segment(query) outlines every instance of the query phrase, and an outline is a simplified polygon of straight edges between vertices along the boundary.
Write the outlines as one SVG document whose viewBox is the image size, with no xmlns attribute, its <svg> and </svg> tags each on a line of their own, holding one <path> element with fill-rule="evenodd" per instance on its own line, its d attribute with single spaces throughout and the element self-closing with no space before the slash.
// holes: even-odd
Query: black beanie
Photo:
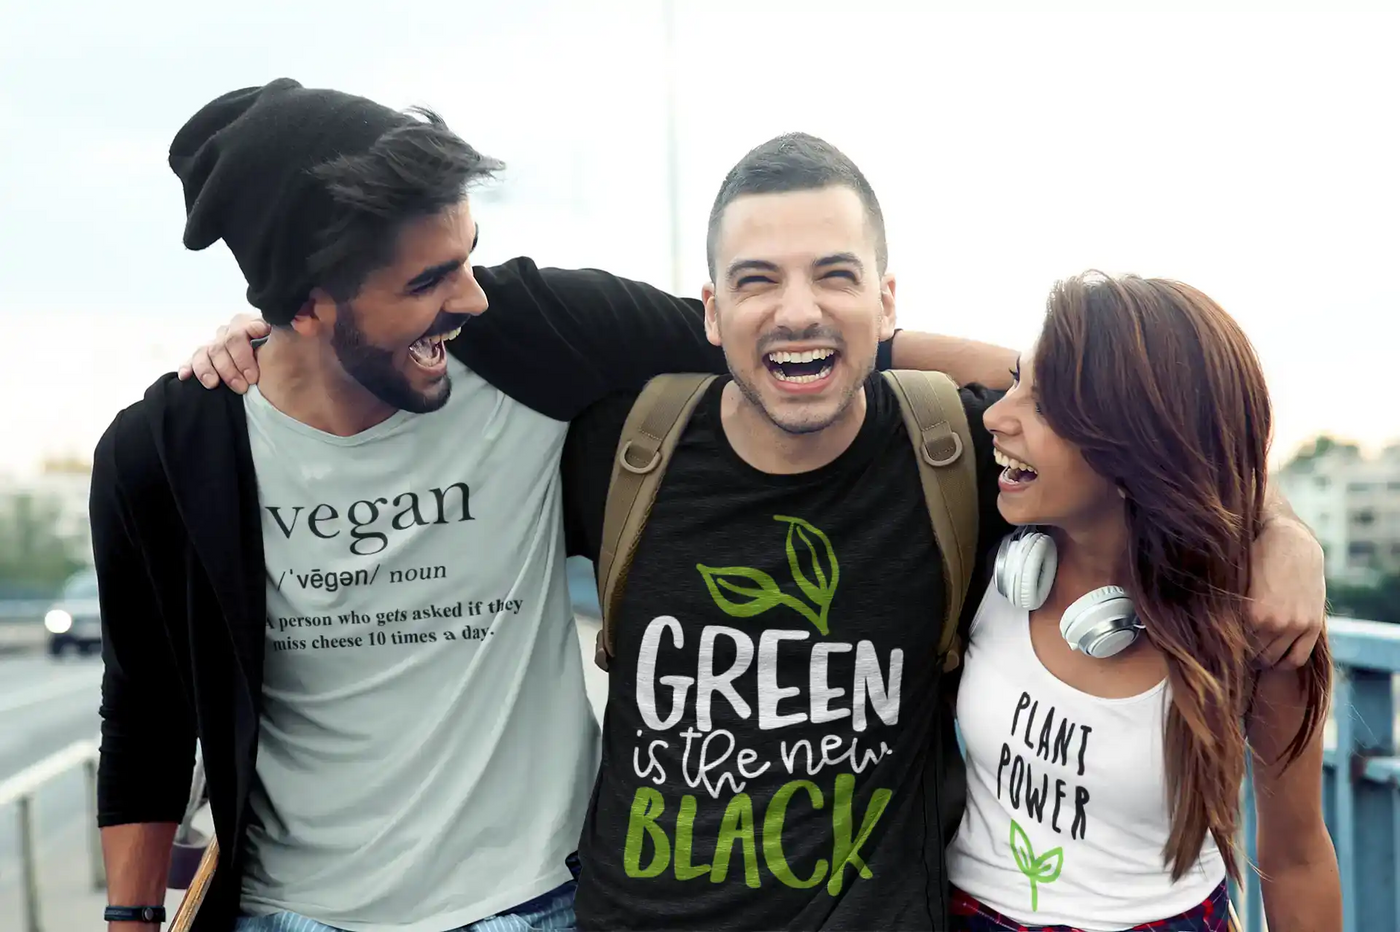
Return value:
<svg viewBox="0 0 1400 932">
<path fill-rule="evenodd" d="M 200 109 L 180 130 L 170 146 L 169 164 L 183 184 L 187 218 L 182 241 L 187 248 L 200 251 L 222 238 L 238 262 L 248 284 L 247 299 L 271 324 L 288 324 L 308 298 L 313 285 L 308 260 L 317 250 L 316 234 L 333 216 L 334 206 L 329 192 L 310 173 L 311 169 L 342 156 L 365 153 L 385 132 L 411 122 L 412 118 L 361 97 L 330 90 L 305 88 L 294 80 L 282 78 L 260 87 L 245 88 L 222 95 Z"/>
</svg>

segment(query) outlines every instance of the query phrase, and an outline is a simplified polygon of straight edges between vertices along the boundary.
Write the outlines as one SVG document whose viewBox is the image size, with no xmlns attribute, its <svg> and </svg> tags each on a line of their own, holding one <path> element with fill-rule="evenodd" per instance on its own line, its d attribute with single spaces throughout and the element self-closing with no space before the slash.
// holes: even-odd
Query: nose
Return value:
<svg viewBox="0 0 1400 932">
<path fill-rule="evenodd" d="M 823 320 L 823 311 L 809 282 L 801 279 L 793 281 L 783 290 L 777 311 L 774 316 L 774 325 L 799 333 Z"/>
<path fill-rule="evenodd" d="M 448 313 L 475 316 L 488 310 L 489 301 L 469 265 L 464 265 L 454 279 L 454 290 L 444 305 L 443 310 Z"/>
<path fill-rule="evenodd" d="M 995 435 L 1008 435 L 1016 432 L 1019 426 L 1011 407 L 1008 403 L 1005 395 L 985 410 L 983 417 L 983 422 L 988 431 Z"/>
</svg>

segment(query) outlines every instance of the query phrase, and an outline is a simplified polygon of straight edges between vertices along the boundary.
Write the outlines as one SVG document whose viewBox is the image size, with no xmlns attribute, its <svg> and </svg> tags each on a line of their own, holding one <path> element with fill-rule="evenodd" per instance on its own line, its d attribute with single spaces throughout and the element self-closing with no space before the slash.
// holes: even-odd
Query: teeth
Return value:
<svg viewBox="0 0 1400 932">
<path fill-rule="evenodd" d="M 799 352 L 776 351 L 768 354 L 768 359 L 775 363 L 805 363 L 825 359 L 833 355 L 835 350 L 828 348 Z"/>
<path fill-rule="evenodd" d="M 433 336 L 427 338 L 427 340 L 435 343 L 439 343 L 451 340 L 460 334 L 462 328 L 460 327 L 449 332 Z"/>
<path fill-rule="evenodd" d="M 994 448 L 994 459 L 996 463 L 1006 468 L 1010 468 L 1030 472 L 1036 472 L 1035 468 L 1019 460 L 1007 455 L 1000 450 Z"/>
<path fill-rule="evenodd" d="M 786 375 L 779 371 L 774 373 L 776 377 L 780 380 L 792 383 L 805 383 L 814 382 L 827 377 L 832 371 L 832 366 L 826 366 L 819 372 L 815 374 L 801 375 Z"/>
</svg>

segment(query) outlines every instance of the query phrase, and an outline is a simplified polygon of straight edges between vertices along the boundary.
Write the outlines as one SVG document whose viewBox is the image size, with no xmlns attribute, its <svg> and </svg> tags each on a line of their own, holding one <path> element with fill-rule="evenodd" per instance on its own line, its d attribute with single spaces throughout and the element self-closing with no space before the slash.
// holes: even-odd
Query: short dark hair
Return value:
<svg viewBox="0 0 1400 932">
<path fill-rule="evenodd" d="M 412 221 L 437 214 L 460 203 L 470 185 L 489 178 L 506 167 L 501 161 L 484 155 L 453 133 L 438 114 L 425 108 L 411 108 L 404 113 L 417 119 L 383 133 L 366 152 L 335 159 L 311 169 L 311 175 L 327 188 L 336 207 L 334 218 L 316 233 L 316 249 L 308 262 L 315 281 L 338 301 L 347 301 L 355 296 L 371 273 L 393 261 L 400 231 Z"/>
<path fill-rule="evenodd" d="M 853 161 L 832 144 L 806 133 L 788 133 L 774 138 L 750 150 L 730 171 L 723 182 L 710 212 L 707 237 L 707 262 L 712 281 L 716 274 L 716 252 L 720 224 L 724 211 L 734 200 L 746 195 L 781 193 L 816 190 L 832 186 L 845 186 L 855 191 L 861 199 L 876 238 L 876 256 L 878 272 L 883 275 L 887 265 L 888 255 L 883 215 L 877 198 L 867 179 Z"/>
</svg>

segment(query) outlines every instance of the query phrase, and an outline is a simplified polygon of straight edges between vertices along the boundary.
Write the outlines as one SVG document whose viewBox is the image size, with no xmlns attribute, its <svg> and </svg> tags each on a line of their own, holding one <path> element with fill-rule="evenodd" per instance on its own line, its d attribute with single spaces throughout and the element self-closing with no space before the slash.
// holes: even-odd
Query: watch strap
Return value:
<svg viewBox="0 0 1400 932">
<path fill-rule="evenodd" d="M 130 922 L 154 924 L 164 923 L 166 919 L 166 910 L 164 906 L 108 906 L 104 913 L 104 922 Z"/>
</svg>

